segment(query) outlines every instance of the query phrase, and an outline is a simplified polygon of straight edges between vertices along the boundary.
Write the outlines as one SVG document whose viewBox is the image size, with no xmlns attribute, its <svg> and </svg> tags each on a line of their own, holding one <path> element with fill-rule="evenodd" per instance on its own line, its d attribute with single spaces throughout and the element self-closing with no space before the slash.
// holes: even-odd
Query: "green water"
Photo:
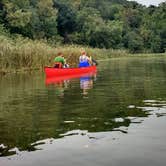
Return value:
<svg viewBox="0 0 166 166">
<path fill-rule="evenodd" d="M 80 153 L 81 149 L 77 148 L 73 150 L 73 146 L 78 147 L 85 138 L 93 142 L 100 140 L 106 147 L 96 150 L 95 153 L 99 152 L 106 155 L 105 163 L 96 162 L 96 163 L 89 162 L 90 165 L 110 165 L 113 160 L 109 160 L 108 154 L 112 152 L 112 148 L 116 149 L 120 148 L 120 145 L 111 145 L 107 139 L 103 140 L 106 137 L 115 143 L 117 139 L 121 138 L 122 142 L 125 137 L 130 136 L 130 125 L 136 134 L 140 124 L 144 125 L 144 119 L 151 119 L 152 124 L 156 119 L 163 122 L 160 127 L 161 133 L 152 129 L 146 131 L 151 131 L 159 139 L 166 125 L 166 62 L 165 57 L 143 57 L 113 59 L 109 61 L 101 61 L 99 65 L 97 74 L 91 77 L 77 78 L 52 84 L 46 84 L 44 73 L 36 72 L 35 73 L 7 75 L 0 78 L 0 160 L 6 163 L 9 158 L 16 156 L 19 162 L 19 155 L 26 152 L 25 156 L 33 153 L 35 155 L 42 151 L 47 161 L 51 155 L 47 153 L 47 148 L 51 145 L 46 140 L 55 141 L 58 147 L 60 146 L 61 156 L 58 160 L 63 165 L 73 165 L 72 162 L 63 163 L 65 152 L 63 152 L 62 148 L 70 145 L 63 140 L 68 139 L 75 140 L 72 145 L 68 148 L 69 153 Z M 78 165 L 84 165 L 85 155 L 93 157 L 94 153 L 86 152 L 84 157 L 80 155 L 77 159 Z M 161 148 L 165 145 L 165 141 L 158 146 L 158 153 L 160 153 Z M 28 165 L 26 159 L 15 164 Z M 142 161 L 148 161 L 152 166 L 154 163 L 150 159 L 146 158 Z M 160 161 L 161 165 L 165 162 L 164 157 L 161 161 L 156 155 L 156 160 Z M 112 138 L 108 137 L 112 133 L 118 133 Z M 140 140 L 135 133 L 134 141 Z M 124 158 L 119 154 L 118 158 L 120 161 Z M 53 166 L 53 163 L 48 161 L 47 165 Z M 161 153 L 166 154 L 165 146 Z M 94 147 L 98 148 L 102 145 L 99 143 Z M 133 144 L 132 147 L 133 148 L 139 145 Z M 138 158 L 135 163 L 143 159 Z M 38 164 L 34 161 L 33 165 L 42 165 Z M 142 132 L 143 137 L 147 135 Z M 152 145 L 154 141 L 149 141 Z M 87 144 L 83 147 L 89 147 Z M 125 152 L 130 154 L 129 150 Z M 166 139 L 166 135 L 162 136 Z M 142 152 L 146 151 L 146 147 Z M 149 133 L 150 140 L 152 140 Z M 38 158 L 43 157 L 39 155 Z"/>
</svg>

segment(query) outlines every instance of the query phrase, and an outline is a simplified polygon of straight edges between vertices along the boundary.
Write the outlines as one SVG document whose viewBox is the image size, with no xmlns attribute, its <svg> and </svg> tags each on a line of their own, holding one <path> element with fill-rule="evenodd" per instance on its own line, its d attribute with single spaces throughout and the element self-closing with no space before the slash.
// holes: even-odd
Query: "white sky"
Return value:
<svg viewBox="0 0 166 166">
<path fill-rule="evenodd" d="M 132 0 L 133 1 L 137 1 L 139 3 L 147 6 L 152 5 L 157 5 L 162 2 L 166 1 L 166 0 Z M 128 0 L 130 1 L 132 1 L 130 0 Z"/>
</svg>

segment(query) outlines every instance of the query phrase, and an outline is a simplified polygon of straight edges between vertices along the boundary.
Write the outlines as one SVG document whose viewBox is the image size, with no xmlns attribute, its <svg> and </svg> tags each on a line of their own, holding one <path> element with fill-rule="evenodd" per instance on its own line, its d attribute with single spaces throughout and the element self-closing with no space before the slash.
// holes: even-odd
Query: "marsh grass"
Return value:
<svg viewBox="0 0 166 166">
<path fill-rule="evenodd" d="M 129 55 L 134 56 L 130 54 L 125 50 L 101 49 L 100 49 L 74 45 L 67 45 L 61 46 L 53 45 L 49 45 L 47 41 L 43 40 L 32 40 L 18 36 L 13 37 L 2 35 L 0 35 L 0 73 L 14 72 L 32 70 L 39 69 L 43 70 L 44 66 L 52 66 L 53 64 L 53 59 L 57 56 L 58 52 L 62 52 L 64 55 L 66 59 L 68 64 L 72 67 L 76 67 L 77 65 L 81 50 L 85 50 L 89 56 L 92 56 L 95 60 L 107 59 L 112 57 L 131 56 Z M 143 54 L 140 55 L 143 56 Z"/>
<path fill-rule="evenodd" d="M 96 59 L 107 58 L 108 58 L 112 56 L 120 56 L 126 54 L 127 54 L 127 52 L 123 50 L 113 51 L 115 50 L 97 49 L 93 49 L 93 48 L 74 45 L 70 45 L 60 46 L 49 45 L 47 41 L 43 40 L 42 41 L 36 40 L 35 41 L 18 36 L 13 38 L 5 36 L 6 35 L 0 35 L 0 72 L 2 73 L 11 72 L 15 72 L 23 70 L 43 69 L 44 66 L 52 66 L 54 57 L 57 56 L 58 52 L 62 52 L 64 55 L 66 59 L 68 64 L 72 67 L 73 67 L 77 66 L 78 62 L 78 58 L 80 54 L 81 50 L 85 50 L 89 56 L 91 56 Z"/>
</svg>

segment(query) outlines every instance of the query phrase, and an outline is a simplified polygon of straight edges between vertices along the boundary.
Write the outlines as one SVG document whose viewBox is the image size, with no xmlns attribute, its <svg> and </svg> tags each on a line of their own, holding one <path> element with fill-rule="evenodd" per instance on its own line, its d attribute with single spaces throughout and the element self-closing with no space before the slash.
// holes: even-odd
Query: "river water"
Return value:
<svg viewBox="0 0 166 166">
<path fill-rule="evenodd" d="M 25 74 L 11 74 L 0 78 L 0 166 L 56 166 L 122 166 L 126 166 L 130 165 L 137 166 L 143 165 L 150 166 L 165 166 L 166 160 L 166 134 L 165 130 L 166 124 L 166 61 L 165 57 L 128 57 L 124 58 L 117 58 L 99 62 L 97 74 L 91 76 L 87 76 L 55 82 L 45 79 L 44 73 L 36 72 Z"/>
</svg>

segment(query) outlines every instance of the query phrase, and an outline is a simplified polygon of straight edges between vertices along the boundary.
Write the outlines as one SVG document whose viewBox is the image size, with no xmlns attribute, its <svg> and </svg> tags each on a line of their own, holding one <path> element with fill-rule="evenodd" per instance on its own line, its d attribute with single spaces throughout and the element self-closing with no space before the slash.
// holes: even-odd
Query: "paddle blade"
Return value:
<svg viewBox="0 0 166 166">
<path fill-rule="evenodd" d="M 96 65 L 97 67 L 98 63 L 96 60 L 92 59 L 92 63 Z"/>
</svg>

